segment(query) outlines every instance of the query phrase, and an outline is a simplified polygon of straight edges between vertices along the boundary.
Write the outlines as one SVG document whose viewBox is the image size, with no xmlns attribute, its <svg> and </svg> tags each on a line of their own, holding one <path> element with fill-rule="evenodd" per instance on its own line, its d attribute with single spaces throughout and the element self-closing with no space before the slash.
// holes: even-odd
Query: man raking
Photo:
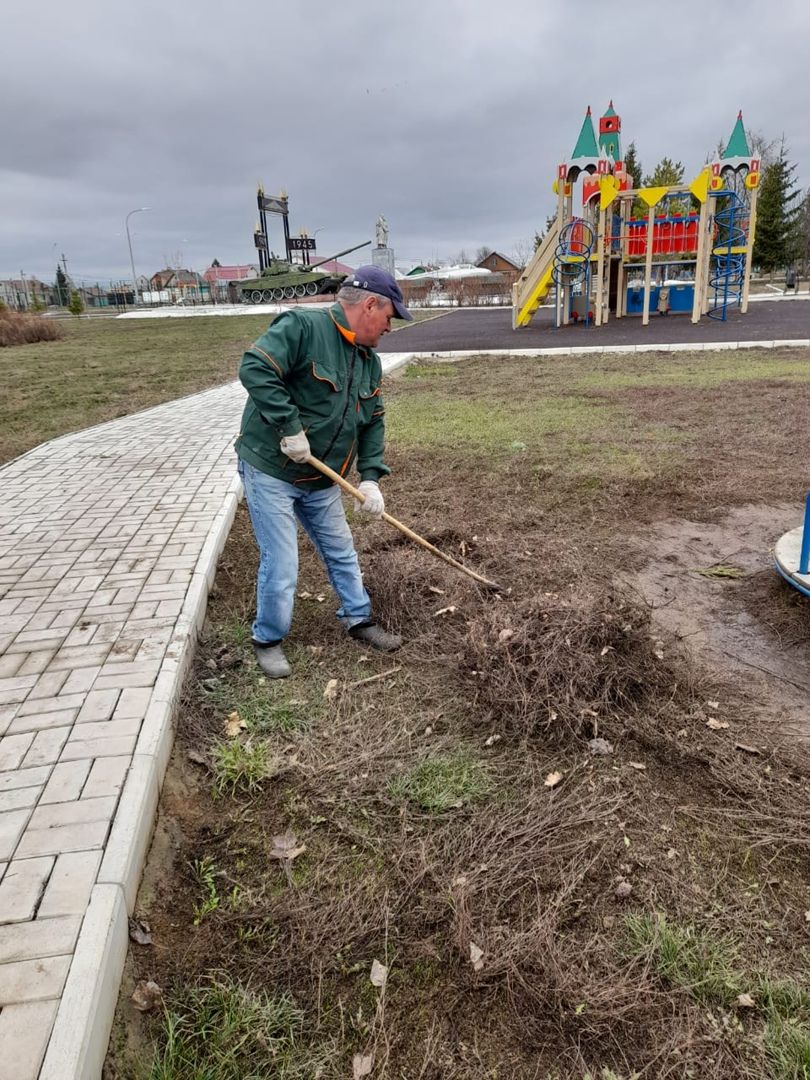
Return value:
<svg viewBox="0 0 810 1080">
<path fill-rule="evenodd" d="M 398 648 L 403 640 L 375 623 L 342 503 L 340 488 L 308 463 L 310 453 L 345 478 L 355 462 L 361 479 L 358 489 L 366 499 L 359 508 L 379 519 L 385 505 L 378 481 L 391 471 L 384 463 L 384 407 L 381 394 L 382 363 L 374 349 L 394 318 L 412 319 L 393 276 L 375 266 L 363 266 L 346 280 L 330 310 L 292 309 L 280 315 L 244 356 L 238 374 L 249 395 L 235 447 L 250 516 L 260 553 L 256 617 L 251 630 L 257 662 L 268 677 L 279 678 L 292 674 L 281 644 L 290 632 L 298 574 L 297 521 L 303 526 L 321 558 L 341 604 L 336 615 L 352 637 L 369 646 L 387 651 Z"/>
</svg>

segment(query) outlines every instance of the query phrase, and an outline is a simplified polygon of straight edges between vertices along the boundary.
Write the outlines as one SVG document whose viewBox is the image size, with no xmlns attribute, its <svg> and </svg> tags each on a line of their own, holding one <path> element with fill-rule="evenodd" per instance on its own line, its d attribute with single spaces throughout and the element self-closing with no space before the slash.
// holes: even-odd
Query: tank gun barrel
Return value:
<svg viewBox="0 0 810 1080">
<path fill-rule="evenodd" d="M 335 260 L 345 255 L 370 245 L 372 241 L 370 240 L 339 252 L 325 259 L 320 260 L 306 267 L 301 268 L 307 270 L 312 270 L 327 263 Z"/>
</svg>

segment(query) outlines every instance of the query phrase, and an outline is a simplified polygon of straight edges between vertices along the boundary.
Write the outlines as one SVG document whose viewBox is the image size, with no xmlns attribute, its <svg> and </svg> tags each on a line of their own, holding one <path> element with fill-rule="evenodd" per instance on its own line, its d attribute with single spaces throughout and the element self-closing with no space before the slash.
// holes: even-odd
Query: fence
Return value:
<svg viewBox="0 0 810 1080">
<path fill-rule="evenodd" d="M 407 305 L 420 307 L 443 306 L 490 306 L 511 304 L 511 278 L 501 274 L 493 274 L 485 278 L 481 277 L 459 278 L 443 280 L 430 279 L 426 280 L 410 280 L 405 278 L 398 281 Z"/>
</svg>

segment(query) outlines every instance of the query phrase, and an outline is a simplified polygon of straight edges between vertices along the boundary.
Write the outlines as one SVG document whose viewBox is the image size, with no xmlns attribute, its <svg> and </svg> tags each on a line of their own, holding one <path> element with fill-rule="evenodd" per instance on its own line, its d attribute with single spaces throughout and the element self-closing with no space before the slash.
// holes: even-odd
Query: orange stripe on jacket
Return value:
<svg viewBox="0 0 810 1080">
<path fill-rule="evenodd" d="M 315 368 L 315 363 L 313 360 L 312 365 L 312 371 L 314 378 L 320 381 L 324 381 L 328 383 L 332 387 L 335 392 L 338 392 L 339 388 L 332 380 L 324 376 L 319 376 Z"/>
<path fill-rule="evenodd" d="M 283 371 L 277 362 L 268 354 L 257 345 L 255 343 L 252 347 L 255 351 L 259 353 L 268 361 L 272 364 L 279 374 L 283 379 Z"/>
<path fill-rule="evenodd" d="M 344 462 L 339 471 L 339 475 L 343 476 L 347 468 L 354 450 L 356 440 L 352 442 L 352 443 L 348 454 Z"/>
</svg>

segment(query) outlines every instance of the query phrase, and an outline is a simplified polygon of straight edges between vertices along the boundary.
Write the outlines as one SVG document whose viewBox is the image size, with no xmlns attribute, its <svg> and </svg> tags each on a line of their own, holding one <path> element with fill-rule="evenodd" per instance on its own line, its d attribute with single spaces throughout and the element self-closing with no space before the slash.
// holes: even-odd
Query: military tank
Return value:
<svg viewBox="0 0 810 1080">
<path fill-rule="evenodd" d="M 295 264 L 271 254 L 268 265 L 258 277 L 229 282 L 229 287 L 235 300 L 247 304 L 255 304 L 336 293 L 347 275 L 325 271 L 318 272 L 318 267 L 371 244 L 367 241 L 308 266 Z"/>
</svg>

